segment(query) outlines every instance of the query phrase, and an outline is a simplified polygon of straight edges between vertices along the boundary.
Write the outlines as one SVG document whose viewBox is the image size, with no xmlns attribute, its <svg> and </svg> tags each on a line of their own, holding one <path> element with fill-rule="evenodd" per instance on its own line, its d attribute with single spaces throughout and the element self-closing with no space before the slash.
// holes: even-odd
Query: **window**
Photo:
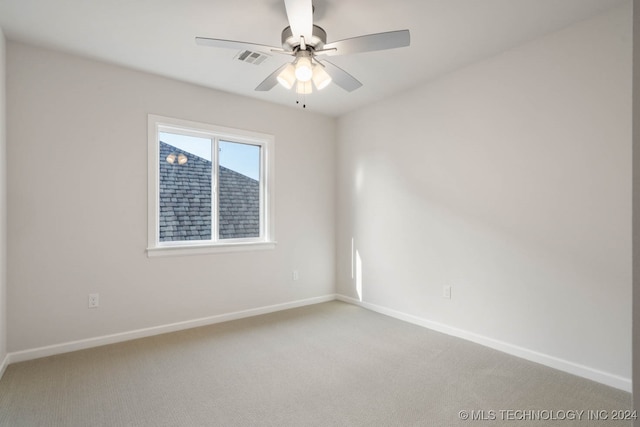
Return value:
<svg viewBox="0 0 640 427">
<path fill-rule="evenodd" d="M 272 174 L 273 136 L 157 116 L 149 115 L 148 124 L 149 128 L 149 231 L 148 252 L 149 256 L 194 253 L 201 253 L 255 249 L 269 249 L 274 247 Z"/>
</svg>

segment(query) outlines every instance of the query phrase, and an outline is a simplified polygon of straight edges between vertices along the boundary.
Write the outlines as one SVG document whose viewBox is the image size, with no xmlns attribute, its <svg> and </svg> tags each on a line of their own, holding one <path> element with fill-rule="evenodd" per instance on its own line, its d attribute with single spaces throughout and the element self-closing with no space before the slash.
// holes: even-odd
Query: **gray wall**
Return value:
<svg viewBox="0 0 640 427">
<path fill-rule="evenodd" d="M 335 119 L 296 109 L 286 108 L 77 57 L 8 42 L 8 137 L 9 223 L 8 350 L 12 352 L 300 300 L 334 293 L 334 199 Z M 275 135 L 276 250 L 222 254 L 148 258 L 145 252 L 147 241 L 147 117 L 149 113 Z M 100 308 L 88 310 L 87 295 L 92 292 L 100 293 Z M 293 269 L 299 270 L 300 281 L 291 281 Z"/>
<path fill-rule="evenodd" d="M 400 95 L 340 118 L 338 128 L 338 292 L 372 305 L 423 320 L 431 326 L 624 388 L 631 388 L 631 9 L 629 4 L 452 73 Z M 444 285 L 452 286 L 452 299 L 442 298 Z"/>
</svg>

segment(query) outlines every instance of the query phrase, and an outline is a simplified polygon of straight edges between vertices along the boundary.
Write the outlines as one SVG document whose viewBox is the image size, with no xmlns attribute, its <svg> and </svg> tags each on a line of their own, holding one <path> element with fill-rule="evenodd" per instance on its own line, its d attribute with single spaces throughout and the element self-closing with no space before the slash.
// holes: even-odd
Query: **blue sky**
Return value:
<svg viewBox="0 0 640 427">
<path fill-rule="evenodd" d="M 259 181 L 260 150 L 260 146 L 223 141 L 219 141 L 219 164 L 224 167 L 228 168 Z M 161 141 L 185 151 L 205 159 L 211 161 L 211 140 L 207 138 L 203 138 L 160 132 L 159 135 Z"/>
</svg>

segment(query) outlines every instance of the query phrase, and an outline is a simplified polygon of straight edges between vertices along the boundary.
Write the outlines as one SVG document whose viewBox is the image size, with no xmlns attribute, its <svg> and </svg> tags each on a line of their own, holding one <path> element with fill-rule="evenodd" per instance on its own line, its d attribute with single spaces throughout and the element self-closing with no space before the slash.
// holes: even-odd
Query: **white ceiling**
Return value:
<svg viewBox="0 0 640 427">
<path fill-rule="evenodd" d="M 0 26 L 9 39 L 77 54 L 221 90 L 295 107 L 296 94 L 277 85 L 271 92 L 255 92 L 254 88 L 287 58 L 277 55 L 258 66 L 234 60 L 237 51 L 199 46 L 193 41 L 196 36 L 229 39 L 279 46 L 281 30 L 288 24 L 283 0 L 0 0 Z M 363 87 L 349 94 L 334 85 L 306 97 L 308 110 L 336 116 L 414 86 L 460 67 L 602 12 L 630 0 L 314 0 L 314 23 L 326 29 L 328 42 L 372 33 L 403 29 L 410 29 L 412 46 L 401 49 L 335 57 L 331 60 L 363 82 Z"/>
</svg>

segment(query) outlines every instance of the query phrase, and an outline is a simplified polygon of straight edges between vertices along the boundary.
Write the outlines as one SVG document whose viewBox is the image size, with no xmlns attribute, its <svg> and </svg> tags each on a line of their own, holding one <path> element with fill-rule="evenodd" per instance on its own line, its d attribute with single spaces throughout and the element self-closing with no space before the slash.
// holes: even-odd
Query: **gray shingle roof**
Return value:
<svg viewBox="0 0 640 427">
<path fill-rule="evenodd" d="M 219 166 L 219 185 L 220 189 L 218 197 L 219 203 L 219 235 L 220 239 L 229 238 L 259 237 L 260 233 L 259 212 L 260 207 L 259 192 L 259 185 L 258 181 L 248 177 L 230 169 Z"/>
<path fill-rule="evenodd" d="M 160 213 L 159 218 L 159 241 L 211 240 L 211 162 L 160 141 L 159 194 Z M 227 168 L 219 166 L 219 239 L 259 237 L 259 182 L 253 179 Z M 169 164 L 165 159 L 172 153 L 187 155 L 188 161 L 185 165 Z"/>
</svg>

